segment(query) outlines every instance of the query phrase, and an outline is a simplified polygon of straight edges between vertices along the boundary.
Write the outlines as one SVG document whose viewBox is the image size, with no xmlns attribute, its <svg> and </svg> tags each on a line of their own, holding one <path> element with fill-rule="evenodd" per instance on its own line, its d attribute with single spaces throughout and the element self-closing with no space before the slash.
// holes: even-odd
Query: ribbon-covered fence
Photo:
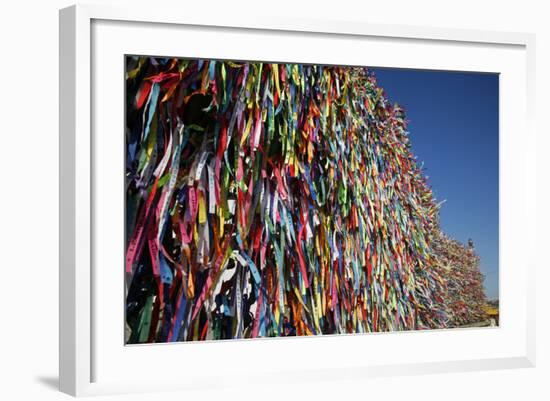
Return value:
<svg viewBox="0 0 550 401">
<path fill-rule="evenodd" d="M 472 303 L 481 296 L 463 289 L 480 278 L 473 252 L 438 234 L 438 206 L 411 149 L 403 110 L 390 104 L 368 68 L 142 57 L 128 57 L 126 77 L 126 326 L 128 343 L 163 342 L 280 336 L 374 332 L 448 327 L 468 321 Z M 464 254 L 473 261 L 463 263 Z M 457 273 L 461 279 L 450 280 Z"/>
</svg>

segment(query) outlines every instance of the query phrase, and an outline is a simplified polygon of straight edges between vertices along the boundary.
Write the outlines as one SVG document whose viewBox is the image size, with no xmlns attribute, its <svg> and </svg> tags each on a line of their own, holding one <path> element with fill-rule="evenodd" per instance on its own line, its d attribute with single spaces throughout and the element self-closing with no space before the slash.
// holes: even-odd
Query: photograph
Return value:
<svg viewBox="0 0 550 401">
<path fill-rule="evenodd" d="M 550 137 L 545 116 L 550 108 L 550 24 L 542 2 L 463 1 L 453 6 L 432 0 L 378 2 L 343 0 L 336 2 L 281 0 L 263 5 L 253 1 L 95 0 L 5 2 L 2 15 L 2 102 L 3 265 L 1 361 L 3 401 L 55 401 L 96 396 L 98 401 L 236 400 L 377 401 L 549 400 L 550 356 L 548 310 L 550 215 L 543 210 L 550 198 Z"/>
<path fill-rule="evenodd" d="M 125 345 L 322 335 L 352 335 L 387 332 L 499 327 L 499 73 L 426 70 L 363 66 L 307 64 L 285 62 L 184 58 L 141 55 L 125 55 L 125 183 L 125 258 L 120 267 L 125 287 Z"/>
</svg>

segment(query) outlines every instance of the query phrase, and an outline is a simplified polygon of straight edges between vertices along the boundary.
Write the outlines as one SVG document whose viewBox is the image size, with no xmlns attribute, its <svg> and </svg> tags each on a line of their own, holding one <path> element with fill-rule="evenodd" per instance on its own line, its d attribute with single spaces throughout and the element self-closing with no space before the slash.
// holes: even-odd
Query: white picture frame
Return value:
<svg viewBox="0 0 550 401">
<path fill-rule="evenodd" d="M 243 385 L 247 382 L 317 380 L 351 377 L 355 379 L 391 375 L 527 367 L 535 365 L 534 272 L 534 245 L 513 232 L 535 232 L 535 135 L 533 127 L 534 95 L 534 34 L 492 32 L 391 25 L 376 25 L 365 22 L 335 21 L 266 17 L 242 20 L 226 20 L 222 14 L 183 15 L 177 10 L 153 8 L 117 8 L 101 5 L 79 5 L 60 10 L 60 390 L 74 396 L 125 392 L 194 389 L 211 382 L 207 368 L 219 354 L 235 361 L 235 373 L 216 377 L 216 386 Z M 123 137 L 120 95 L 123 86 L 122 59 L 116 58 L 123 54 L 152 54 L 174 56 L 209 57 L 291 61 L 329 62 L 347 57 L 346 62 L 367 65 L 350 51 L 350 43 L 356 48 L 372 49 L 399 46 L 414 55 L 407 65 L 387 54 L 376 62 L 380 66 L 500 72 L 503 77 L 500 94 L 501 142 L 500 149 L 501 209 L 501 328 L 485 330 L 461 330 L 287 339 L 267 339 L 210 343 L 126 347 L 115 339 L 123 330 L 123 319 L 113 331 L 113 337 L 103 329 L 120 317 L 122 306 L 110 315 L 105 313 L 107 300 L 119 299 L 122 284 L 103 270 L 120 250 L 97 244 L 113 241 L 109 233 L 97 235 L 110 215 L 102 209 L 101 194 L 123 181 L 101 181 L 107 171 L 118 171 L 119 142 L 106 142 L 102 137 L 105 127 Z M 137 377 L 131 366 L 142 360 L 147 365 L 170 360 L 175 354 L 186 356 L 193 367 L 183 378 L 148 375 Z M 166 34 L 191 35 L 198 30 L 205 39 L 202 47 L 188 48 L 185 54 L 177 54 L 175 40 L 158 41 Z M 238 360 L 263 353 L 288 354 L 275 360 L 273 366 L 248 368 Z M 375 353 L 394 344 L 399 349 L 424 346 L 435 348 L 423 358 L 411 351 L 405 358 Z M 308 56 L 288 48 L 282 53 L 285 42 L 311 46 L 336 46 L 330 57 L 313 51 Z M 237 36 L 251 45 L 238 47 L 225 43 L 216 50 L 214 38 L 218 35 Z M 343 351 L 347 356 L 333 354 L 321 360 L 317 355 L 320 349 Z M 526 251 L 523 258 L 517 252 L 504 245 L 519 242 Z M 258 35 L 272 46 L 255 47 L 254 35 Z M 133 46 L 123 33 L 130 32 L 141 40 Z M 512 153 L 517 160 L 514 168 L 506 167 Z M 472 350 L 465 347 L 474 342 L 487 345 Z M 466 58 L 460 63 L 452 59 L 462 52 Z M 452 341 L 454 350 L 441 352 Z M 102 301 L 94 296 L 100 288 Z M 102 61 L 117 59 L 111 66 Z M 112 89 L 112 100 L 104 98 Z M 285 361 L 294 367 L 286 370 Z"/>
</svg>

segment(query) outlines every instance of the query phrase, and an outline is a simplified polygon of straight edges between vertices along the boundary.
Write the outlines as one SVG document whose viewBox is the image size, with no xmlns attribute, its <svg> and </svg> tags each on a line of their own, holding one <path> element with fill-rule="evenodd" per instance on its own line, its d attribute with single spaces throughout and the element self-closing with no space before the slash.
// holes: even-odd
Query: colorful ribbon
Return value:
<svg viewBox="0 0 550 401">
<path fill-rule="evenodd" d="M 127 57 L 127 125 L 126 136 L 127 244 L 126 269 L 128 280 L 126 311 L 129 343 L 370 332 L 451 327 L 465 321 L 471 304 L 481 300 L 479 293 L 471 294 L 471 300 L 459 305 L 466 286 L 475 284 L 478 292 L 480 276 L 473 250 L 461 247 L 444 236 L 438 228 L 438 206 L 411 150 L 403 109 L 390 105 L 368 69 L 355 67 L 259 63 L 141 57 Z M 461 278 L 453 281 L 457 265 Z M 463 253 L 471 259 L 460 263 Z"/>
</svg>

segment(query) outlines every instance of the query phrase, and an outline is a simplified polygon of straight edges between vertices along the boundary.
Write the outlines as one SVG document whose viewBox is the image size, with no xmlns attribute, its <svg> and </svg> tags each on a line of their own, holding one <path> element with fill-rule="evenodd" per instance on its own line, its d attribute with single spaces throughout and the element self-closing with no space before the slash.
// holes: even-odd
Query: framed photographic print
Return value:
<svg viewBox="0 0 550 401">
<path fill-rule="evenodd" d="M 218 17 L 177 17 L 177 13 L 76 5 L 60 12 L 60 388 L 73 395 L 197 388 L 203 385 L 226 386 L 236 382 L 354 377 L 359 379 L 384 375 L 529 366 L 534 364 L 532 245 L 525 234 L 534 227 L 534 135 L 531 130 L 534 40 L 530 35 L 275 18 L 228 22 Z M 215 369 L 222 361 L 230 361 L 231 369 Z"/>
</svg>

